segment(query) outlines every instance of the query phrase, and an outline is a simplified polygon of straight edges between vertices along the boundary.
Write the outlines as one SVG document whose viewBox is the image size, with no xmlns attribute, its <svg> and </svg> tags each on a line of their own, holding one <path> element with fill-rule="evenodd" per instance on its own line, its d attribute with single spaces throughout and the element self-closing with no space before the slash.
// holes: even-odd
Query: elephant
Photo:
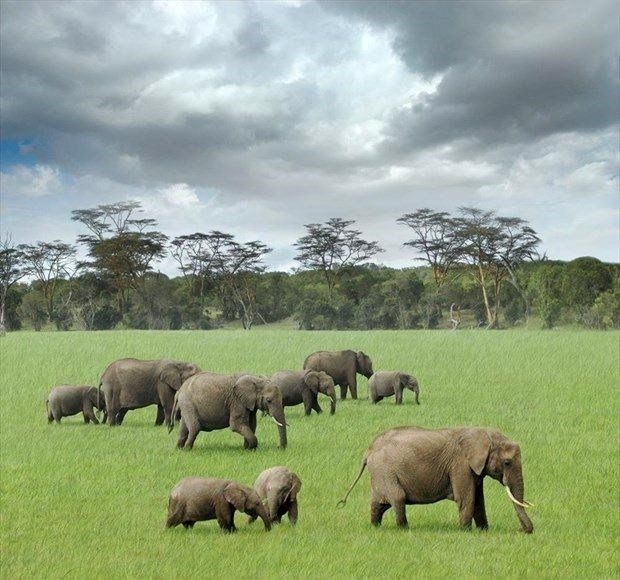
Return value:
<svg viewBox="0 0 620 580">
<path fill-rule="evenodd" d="M 373 374 L 368 383 L 369 393 L 371 402 L 375 404 L 384 398 L 395 395 L 395 401 L 397 405 L 402 404 L 404 389 L 408 388 L 415 394 L 415 403 L 419 405 L 419 384 L 416 378 L 408 374 L 392 371 L 381 371 Z"/>
<path fill-rule="evenodd" d="M 298 517 L 298 507 L 297 496 L 302 486 L 301 481 L 295 473 L 283 466 L 277 466 L 265 470 L 258 477 L 254 485 L 254 488 L 262 502 L 266 503 L 271 523 L 280 523 L 283 515 L 288 514 L 289 521 L 292 525 L 296 524 Z M 250 523 L 256 520 L 256 516 L 250 518 Z"/>
<path fill-rule="evenodd" d="M 255 434 L 256 428 L 256 414 L 259 409 L 268 415 L 278 425 L 281 449 L 287 446 L 286 424 L 281 391 L 266 378 L 245 374 L 221 374 L 204 372 L 195 375 L 186 381 L 175 396 L 169 432 L 173 429 L 177 409 L 181 411 L 180 431 L 177 447 L 191 449 L 199 432 L 228 428 L 244 437 L 244 449 L 256 449 L 258 442 Z"/>
<path fill-rule="evenodd" d="M 351 350 L 342 350 L 340 351 L 318 351 L 308 356 L 305 360 L 303 366 L 304 370 L 324 371 L 332 377 L 335 385 L 340 385 L 341 399 L 346 399 L 347 389 L 349 389 L 353 399 L 357 399 L 357 386 L 356 373 L 360 373 L 369 379 L 373 374 L 372 361 L 364 352 L 355 352 Z"/>
<path fill-rule="evenodd" d="M 310 415 L 313 409 L 316 413 L 321 413 L 322 410 L 318 402 L 318 392 L 331 397 L 330 414 L 334 414 L 336 407 L 336 396 L 334 383 L 332 378 L 326 373 L 322 371 L 281 371 L 274 374 L 270 377 L 271 381 L 278 386 L 281 392 L 284 406 L 294 406 L 303 402 L 304 405 L 305 415 Z"/>
<path fill-rule="evenodd" d="M 235 510 L 243 512 L 255 519 L 260 516 L 267 531 L 271 530 L 271 524 L 267 508 L 261 500 L 254 489 L 231 480 L 199 477 L 187 477 L 180 480 L 170 493 L 168 507 L 168 515 L 165 527 L 175 527 L 181 524 L 187 529 L 192 528 L 196 521 L 202 521 L 216 519 L 221 529 L 226 532 L 235 532 L 234 517 Z"/>
<path fill-rule="evenodd" d="M 83 386 L 61 385 L 53 388 L 47 398 L 46 403 L 48 422 L 51 423 L 55 421 L 60 424 L 62 417 L 75 415 L 82 412 L 85 423 L 93 422 L 95 424 L 100 424 L 92 408 L 96 408 L 105 413 L 106 409 L 105 400 L 103 395 L 98 388 L 87 386 Z"/>
<path fill-rule="evenodd" d="M 384 514 L 390 507 L 394 507 L 397 525 L 404 528 L 408 526 L 405 509 L 405 505 L 434 503 L 444 499 L 454 500 L 458 505 L 460 525 L 467 530 L 471 528 L 472 518 L 479 529 L 488 529 L 483 490 L 484 477 L 488 476 L 499 481 L 504 485 L 516 511 L 523 532 L 532 534 L 533 524 L 524 510 L 532 505 L 524 500 L 524 487 L 520 446 L 494 429 L 475 427 L 431 430 L 417 427 L 399 427 L 388 430 L 375 438 L 365 453 L 358 476 L 339 505 L 345 505 L 348 496 L 367 466 L 370 473 L 372 493 L 371 506 L 371 523 L 376 526 L 380 525 Z"/>
<path fill-rule="evenodd" d="M 127 411 L 154 405 L 159 406 L 155 425 L 160 425 L 165 422 L 169 426 L 175 392 L 179 389 L 185 380 L 201 371 L 199 367 L 192 363 L 164 359 L 154 360 L 142 360 L 131 358 L 116 360 L 106 368 L 100 380 L 100 387 L 105 395 L 109 425 L 121 425 Z"/>
</svg>

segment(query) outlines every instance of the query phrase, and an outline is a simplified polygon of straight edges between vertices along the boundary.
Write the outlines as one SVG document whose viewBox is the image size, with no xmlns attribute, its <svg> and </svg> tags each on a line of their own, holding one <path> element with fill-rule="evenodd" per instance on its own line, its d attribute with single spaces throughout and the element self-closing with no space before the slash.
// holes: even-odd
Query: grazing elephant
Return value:
<svg viewBox="0 0 620 580">
<path fill-rule="evenodd" d="M 181 411 L 180 431 L 177 447 L 191 449 L 199 432 L 229 428 L 244 437 L 244 449 L 255 449 L 258 443 L 255 435 L 257 410 L 261 410 L 272 417 L 273 421 L 278 425 L 281 449 L 287 446 L 286 423 L 280 390 L 266 378 L 251 375 L 223 374 L 205 372 L 195 375 L 185 382 L 175 397 L 172 413 L 173 418 L 168 431 L 172 430 L 177 409 Z"/>
<path fill-rule="evenodd" d="M 263 471 L 258 477 L 254 485 L 254 488 L 260 498 L 267 506 L 271 523 L 280 523 L 283 515 L 288 514 L 289 521 L 292 525 L 296 524 L 298 517 L 298 507 L 297 496 L 301 488 L 301 481 L 297 475 L 283 466 L 277 466 Z M 255 520 L 256 516 L 250 518 L 250 523 Z"/>
<path fill-rule="evenodd" d="M 390 507 L 394 508 L 398 527 L 408 527 L 404 505 L 433 503 L 445 499 L 453 500 L 458 504 L 460 524 L 465 528 L 471 528 L 472 517 L 478 528 L 487 529 L 488 525 L 484 502 L 483 481 L 487 475 L 499 481 L 504 485 L 517 513 L 523 532 L 532 533 L 533 526 L 524 509 L 532 505 L 525 501 L 520 446 L 496 430 L 474 427 L 431 430 L 415 427 L 400 427 L 386 431 L 375 438 L 364 456 L 359 474 L 340 504 L 344 505 L 349 494 L 367 466 L 371 476 L 372 499 L 371 504 L 371 523 L 376 526 L 381 524 L 383 515 Z"/>
<path fill-rule="evenodd" d="M 221 529 L 226 532 L 235 532 L 234 515 L 236 510 L 246 513 L 252 518 L 261 517 L 267 531 L 271 530 L 271 524 L 268 512 L 255 490 L 249 487 L 230 480 L 196 477 L 185 477 L 172 490 L 169 497 L 167 522 L 165 527 L 174 527 L 182 524 L 187 529 L 192 528 L 196 521 L 202 521 L 216 519 Z"/>
<path fill-rule="evenodd" d="M 389 396 L 395 395 L 395 401 L 397 405 L 402 404 L 404 389 L 408 388 L 415 394 L 415 403 L 419 405 L 419 385 L 416 378 L 408 374 L 392 371 L 381 371 L 373 374 L 368 383 L 369 393 L 371 401 L 374 404 Z"/>
<path fill-rule="evenodd" d="M 321 414 L 322 410 L 318 402 L 318 392 L 325 394 L 331 398 L 330 414 L 334 414 L 336 407 L 336 394 L 333 379 L 326 373 L 322 371 L 281 371 L 272 375 L 270 379 L 281 391 L 284 406 L 294 406 L 303 402 L 305 411 L 305 415 L 310 415 L 313 410 Z"/>
<path fill-rule="evenodd" d="M 308 356 L 305 360 L 303 366 L 304 370 L 324 371 L 332 377 L 335 385 L 340 385 L 341 399 L 346 399 L 347 392 L 347 388 L 350 389 L 351 397 L 357 400 L 357 386 L 356 373 L 361 374 L 368 378 L 372 377 L 373 371 L 371 359 L 361 351 L 357 353 L 351 350 L 343 350 L 341 351 L 318 351 Z"/>
<path fill-rule="evenodd" d="M 46 401 L 47 414 L 49 423 L 55 421 L 60 424 L 62 417 L 75 415 L 81 412 L 83 412 L 84 422 L 88 424 L 91 421 L 97 425 L 99 422 L 95 415 L 93 407 L 105 412 L 106 409 L 104 396 L 97 388 L 88 386 L 79 386 L 63 385 L 54 387 L 51 391 Z"/>
<path fill-rule="evenodd" d="M 196 364 L 165 359 L 155 360 L 141 360 L 128 358 L 118 360 L 110 364 L 103 373 L 100 382 L 100 387 L 105 395 L 109 425 L 121 425 L 127 411 L 153 405 L 159 406 L 155 425 L 160 425 L 165 422 L 169 426 L 175 393 L 188 378 L 202 371 Z"/>
</svg>

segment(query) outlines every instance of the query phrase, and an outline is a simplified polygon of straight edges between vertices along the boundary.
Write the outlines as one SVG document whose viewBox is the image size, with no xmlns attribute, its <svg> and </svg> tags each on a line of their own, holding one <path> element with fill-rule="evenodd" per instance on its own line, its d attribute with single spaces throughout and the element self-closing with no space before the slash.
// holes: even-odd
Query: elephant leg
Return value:
<svg viewBox="0 0 620 580">
<path fill-rule="evenodd" d="M 249 426 L 252 432 L 252 433 L 256 433 L 257 423 L 257 417 L 256 413 L 251 413 L 249 419 Z"/>
<path fill-rule="evenodd" d="M 116 421 L 115 425 L 121 425 L 129 409 L 125 408 L 121 408 L 116 415 L 115 421 Z"/>
<path fill-rule="evenodd" d="M 113 426 L 121 423 L 117 423 L 117 415 L 121 409 L 120 408 L 120 403 L 118 394 L 112 392 L 109 397 L 106 395 L 106 407 L 108 414 L 108 425 Z"/>
<path fill-rule="evenodd" d="M 244 440 L 244 448 L 252 450 L 256 448 L 258 444 L 258 441 L 256 437 L 249 424 L 237 422 L 231 424 L 231 430 L 243 436 Z"/>
<path fill-rule="evenodd" d="M 474 504 L 473 518 L 477 528 L 484 530 L 489 528 L 486 513 L 483 486 L 483 480 L 481 480 L 479 484 L 476 486 Z"/>
<path fill-rule="evenodd" d="M 371 503 L 371 523 L 373 526 L 377 526 L 381 525 L 383 516 L 386 511 L 391 507 L 390 504 L 383 503 L 373 500 Z"/>
<path fill-rule="evenodd" d="M 347 385 L 340 385 L 341 400 L 345 400 L 347 397 Z"/>
<path fill-rule="evenodd" d="M 304 389 L 302 393 L 302 399 L 304 407 L 304 412 L 307 417 L 311 414 L 313 407 L 313 399 L 316 400 L 316 396 L 311 393 L 310 389 Z"/>
<path fill-rule="evenodd" d="M 95 424 L 100 424 L 94 413 L 93 406 L 89 401 L 85 401 L 83 405 L 83 412 L 84 420 L 87 424 L 92 421 Z"/>
<path fill-rule="evenodd" d="M 288 517 L 291 524 L 294 525 L 297 523 L 298 517 L 298 505 L 297 500 L 294 500 L 290 502 L 288 510 Z"/>
<path fill-rule="evenodd" d="M 392 502 L 392 506 L 395 512 L 396 522 L 397 526 L 401 528 L 408 528 L 408 522 L 406 516 L 406 507 L 405 498 L 404 494 L 400 496 Z"/>
<path fill-rule="evenodd" d="M 226 532 L 233 532 L 237 530 L 234 524 L 234 516 L 235 508 L 227 502 L 221 502 L 216 505 L 216 515 L 217 521 L 221 529 Z"/>
<path fill-rule="evenodd" d="M 319 404 L 318 401 L 318 397 L 317 395 L 314 399 L 312 406 L 312 409 L 318 414 L 322 413 L 322 409 Z"/>
<path fill-rule="evenodd" d="M 155 425 L 158 426 L 162 425 L 166 419 L 166 424 L 169 425 L 170 421 L 169 416 L 170 418 L 170 414 L 168 411 L 167 417 L 163 406 L 161 405 L 157 405 L 157 414 L 155 422 Z"/>
<path fill-rule="evenodd" d="M 195 523 L 194 521 L 183 521 L 182 524 L 186 530 L 192 529 Z"/>
<path fill-rule="evenodd" d="M 403 401 L 403 391 L 404 390 L 396 388 L 398 389 L 395 389 L 395 402 L 397 405 L 401 405 Z"/>
<path fill-rule="evenodd" d="M 459 508 L 459 521 L 461 526 L 466 529 L 470 529 L 474 514 L 475 498 L 475 492 L 473 482 L 469 489 L 460 490 L 458 495 L 455 499 Z"/>
<path fill-rule="evenodd" d="M 357 399 L 357 384 L 356 373 L 354 372 L 352 376 L 348 380 L 348 384 L 352 399 Z"/>
<path fill-rule="evenodd" d="M 183 419 L 182 418 L 180 424 L 179 437 L 177 443 L 177 447 L 179 448 L 183 448 L 187 440 L 189 433 L 189 431 Z"/>
<path fill-rule="evenodd" d="M 184 445 L 184 448 L 190 450 L 192 449 L 197 436 L 200 430 L 198 426 L 193 424 L 189 424 L 187 428 L 188 432 L 187 438 Z"/>
</svg>

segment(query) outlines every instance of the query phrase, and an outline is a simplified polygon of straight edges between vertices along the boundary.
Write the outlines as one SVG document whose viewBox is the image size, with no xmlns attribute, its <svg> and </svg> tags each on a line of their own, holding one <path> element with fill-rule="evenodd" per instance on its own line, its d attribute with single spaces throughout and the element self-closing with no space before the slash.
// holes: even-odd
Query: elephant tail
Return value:
<svg viewBox="0 0 620 580">
<path fill-rule="evenodd" d="M 177 398 L 178 393 L 175 393 L 173 405 L 170 418 L 170 422 L 168 428 L 168 430 L 169 434 L 173 430 L 175 423 L 175 419 L 177 411 L 178 403 L 178 396 Z"/>
<path fill-rule="evenodd" d="M 344 507 L 346 503 L 348 497 L 351 492 L 361 477 L 366 467 L 367 463 L 367 457 L 364 457 L 363 462 L 362 460 L 361 468 L 357 477 L 348 490 L 343 499 L 342 499 L 337 503 L 337 507 Z"/>
</svg>

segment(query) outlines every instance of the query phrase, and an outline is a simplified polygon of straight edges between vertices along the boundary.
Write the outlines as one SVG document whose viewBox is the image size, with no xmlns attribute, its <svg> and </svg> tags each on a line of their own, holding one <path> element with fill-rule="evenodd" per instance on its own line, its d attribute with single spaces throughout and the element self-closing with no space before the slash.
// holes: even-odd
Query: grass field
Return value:
<svg viewBox="0 0 620 580">
<path fill-rule="evenodd" d="M 0 339 L 1 510 L 0 547 L 2 577 L 324 577 L 472 576 L 482 577 L 618 577 L 620 516 L 618 391 L 620 334 L 587 332 L 386 331 L 368 332 L 300 332 L 256 329 L 250 332 L 236 331 L 185 332 L 15 333 Z M 242 438 L 228 430 L 200 434 L 191 453 L 175 450 L 176 434 L 154 426 L 155 407 L 129 413 L 121 427 L 84 425 L 81 416 L 63 419 L 62 425 L 47 425 L 44 403 L 49 387 L 59 383 L 94 384 L 109 361 L 127 356 L 192 360 L 210 371 L 248 370 L 265 374 L 281 369 L 300 368 L 306 354 L 322 348 L 361 348 L 373 358 L 375 370 L 400 369 L 413 372 L 421 382 L 420 406 L 414 405 L 409 391 L 401 408 L 388 399 L 373 407 L 366 398 L 366 379 L 361 378 L 361 400 L 341 402 L 335 415 L 303 417 L 301 405 L 287 410 L 289 448 L 279 451 L 276 427 L 267 420 L 258 420 L 259 450 L 244 452 Z M 476 425 L 496 427 L 522 445 L 527 499 L 537 505 L 530 513 L 535 529 L 531 536 L 524 535 L 502 487 L 490 479 L 486 486 L 489 532 L 463 532 L 458 527 L 457 508 L 453 502 L 408 507 L 409 531 L 396 530 L 392 511 L 387 511 L 382 528 L 374 529 L 369 524 L 369 478 L 366 472 L 343 510 L 334 507 L 357 473 L 364 450 L 376 434 L 393 426 L 410 424 L 431 427 Z M 243 514 L 236 514 L 237 534 L 221 534 L 215 521 L 198 523 L 192 531 L 164 528 L 168 492 L 180 478 L 189 475 L 228 477 L 252 485 L 260 470 L 282 463 L 299 474 L 303 482 L 298 527 L 284 523 L 266 534 L 260 521 L 249 527 Z"/>
</svg>

